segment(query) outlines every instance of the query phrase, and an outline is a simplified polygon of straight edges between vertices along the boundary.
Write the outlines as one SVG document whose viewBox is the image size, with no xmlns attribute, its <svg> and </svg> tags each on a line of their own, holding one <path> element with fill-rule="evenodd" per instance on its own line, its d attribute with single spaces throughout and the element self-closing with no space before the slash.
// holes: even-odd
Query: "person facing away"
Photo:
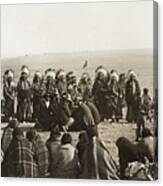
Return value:
<svg viewBox="0 0 163 186">
<path fill-rule="evenodd" d="M 62 129 L 65 131 L 67 131 L 72 124 L 74 123 L 74 118 L 73 120 L 71 109 L 70 107 L 71 99 L 67 93 L 63 92 L 61 96 L 61 99 L 59 104 L 58 107 L 57 120 L 60 127 Z"/>
<path fill-rule="evenodd" d="M 49 168 L 50 173 L 52 170 L 52 165 L 54 164 L 57 152 L 58 152 L 58 148 L 60 147 L 61 143 L 61 133 L 58 125 L 52 129 L 50 135 L 49 139 L 47 140 L 46 145 L 48 149 L 49 155 L 49 163 L 50 161 Z"/>
<path fill-rule="evenodd" d="M 84 102 L 82 97 L 80 96 L 79 95 L 76 99 L 75 103 L 76 107 L 76 108 L 73 112 L 72 114 L 74 119 L 75 119 L 75 121 L 72 127 L 73 129 L 78 130 L 86 130 L 88 127 L 96 125 L 95 124 L 95 123 L 93 115 L 90 109 L 86 103 Z"/>
<path fill-rule="evenodd" d="M 85 132 L 81 132 L 79 135 L 79 141 L 76 146 L 76 147 L 78 151 L 78 155 L 80 163 L 81 165 L 82 161 L 82 158 L 88 144 L 88 136 L 86 132 L 84 131 Z"/>
<path fill-rule="evenodd" d="M 32 143 L 28 141 L 29 140 L 25 138 L 22 129 L 18 128 L 16 128 L 13 132 L 13 139 L 7 150 L 6 155 L 5 153 L 4 160 L 2 170 L 4 171 L 3 176 L 10 177 L 36 177 L 37 173 L 36 165 L 34 161 L 35 152 Z"/>
<path fill-rule="evenodd" d="M 83 156 L 81 166 L 82 168 L 80 178 L 85 179 L 95 179 L 114 180 L 118 180 L 119 178 L 118 174 L 117 173 L 118 171 L 117 166 L 108 150 L 105 146 L 104 142 L 101 141 L 98 136 L 97 129 L 96 127 L 92 127 L 87 130 L 89 141 Z"/>
<path fill-rule="evenodd" d="M 14 118 L 10 120 L 9 123 L 5 128 L 3 132 L 3 134 L 1 140 L 1 147 L 3 151 L 4 155 L 5 154 L 13 138 L 13 132 L 16 127 L 18 127 L 19 123 L 17 119 L 15 118 Z"/>
<path fill-rule="evenodd" d="M 45 144 L 42 140 L 41 138 L 34 129 L 32 129 L 28 131 L 26 135 L 28 140 L 33 144 L 35 152 L 35 160 L 34 158 L 36 165 L 37 163 L 37 177 L 46 177 L 48 174 L 49 161 L 48 161 L 49 159 L 48 150 Z"/>
<path fill-rule="evenodd" d="M 51 177 L 57 178 L 61 178 L 74 179 L 78 177 L 79 167 L 79 162 L 78 155 L 76 150 L 72 145 L 72 138 L 70 134 L 68 133 L 64 133 L 61 140 L 61 145 L 58 149 L 55 155 L 55 158 L 52 165 L 51 173 Z"/>
</svg>

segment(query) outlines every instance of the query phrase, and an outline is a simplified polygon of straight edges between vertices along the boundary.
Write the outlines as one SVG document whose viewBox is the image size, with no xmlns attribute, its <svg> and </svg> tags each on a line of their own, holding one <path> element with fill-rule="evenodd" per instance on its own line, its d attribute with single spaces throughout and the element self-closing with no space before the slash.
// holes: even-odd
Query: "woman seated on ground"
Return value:
<svg viewBox="0 0 163 186">
<path fill-rule="evenodd" d="M 70 134 L 69 133 L 65 133 L 62 137 L 61 141 L 61 145 L 57 150 L 56 155 L 55 153 L 55 158 L 52 164 L 51 165 L 51 173 L 50 171 L 51 177 L 56 178 L 61 178 L 74 179 L 78 177 L 79 167 L 79 161 L 76 149 L 72 146 L 72 138 Z"/>
</svg>

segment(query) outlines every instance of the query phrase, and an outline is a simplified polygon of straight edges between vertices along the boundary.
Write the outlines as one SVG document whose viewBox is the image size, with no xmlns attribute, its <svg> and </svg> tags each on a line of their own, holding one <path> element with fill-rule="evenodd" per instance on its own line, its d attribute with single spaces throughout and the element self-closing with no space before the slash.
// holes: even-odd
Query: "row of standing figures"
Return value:
<svg viewBox="0 0 163 186">
<path fill-rule="evenodd" d="M 157 103 L 157 97 L 153 101 L 149 95 L 149 90 L 146 88 L 143 89 L 143 93 L 141 93 L 140 85 L 136 74 L 133 70 L 129 70 L 127 75 L 123 74 L 118 75 L 117 71 L 113 70 L 110 73 L 104 66 L 99 66 L 95 71 L 95 79 L 93 83 L 88 73 L 84 72 L 81 76 L 80 80 L 77 83 L 77 78 L 72 71 L 67 73 L 67 75 L 63 69 L 56 71 L 53 69 L 46 69 L 44 76 L 38 70 L 34 75 L 32 85 L 29 80 L 30 72 L 27 66 L 23 66 L 21 69 L 21 74 L 17 85 L 15 85 L 14 76 L 14 72 L 10 69 L 5 71 L 4 76 L 4 81 L 3 92 L 4 98 L 2 101 L 2 111 L 4 114 L 4 119 L 8 119 L 15 116 L 20 122 L 28 121 L 27 122 L 35 121 L 43 129 L 48 130 L 52 127 L 57 124 L 64 128 L 69 128 L 77 130 L 84 129 L 84 126 L 95 124 L 106 119 L 112 122 L 126 121 L 129 122 L 136 122 L 140 114 L 145 115 L 147 119 L 152 119 L 152 111 L 155 110 Z M 126 113 L 123 111 L 127 109 Z"/>
</svg>

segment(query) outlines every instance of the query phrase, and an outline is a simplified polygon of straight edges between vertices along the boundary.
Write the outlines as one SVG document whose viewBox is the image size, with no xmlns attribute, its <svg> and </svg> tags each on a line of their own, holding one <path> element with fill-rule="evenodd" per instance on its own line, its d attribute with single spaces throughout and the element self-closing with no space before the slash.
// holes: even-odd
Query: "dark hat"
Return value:
<svg viewBox="0 0 163 186">
<path fill-rule="evenodd" d="M 72 136 L 68 133 L 64 133 L 66 134 L 63 134 L 61 141 L 62 144 L 71 144 L 72 142 Z"/>
<path fill-rule="evenodd" d="M 97 137 L 98 135 L 97 127 L 95 126 L 93 126 L 87 129 L 87 131 L 88 137 L 91 138 L 95 136 Z"/>
</svg>

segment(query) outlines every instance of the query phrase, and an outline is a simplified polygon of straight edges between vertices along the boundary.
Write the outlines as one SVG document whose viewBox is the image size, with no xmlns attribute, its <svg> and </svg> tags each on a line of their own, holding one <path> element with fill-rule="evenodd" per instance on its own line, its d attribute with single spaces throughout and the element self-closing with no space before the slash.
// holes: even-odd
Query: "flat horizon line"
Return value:
<svg viewBox="0 0 163 186">
<path fill-rule="evenodd" d="M 106 52 L 121 51 L 144 51 L 142 50 L 146 51 L 153 50 L 153 48 L 134 48 L 136 49 L 132 48 L 134 49 L 116 49 L 100 50 L 86 50 L 76 51 L 72 52 L 74 51 L 66 52 L 51 52 L 35 53 L 31 53 L 23 55 L 5 57 L 1 57 L 1 60 L 4 60 L 13 59 L 27 57 L 31 56 L 35 56 L 50 55 L 64 55 L 62 54 L 66 55 L 71 54 L 88 53 L 92 53 L 99 52 L 99 53 Z"/>
</svg>

